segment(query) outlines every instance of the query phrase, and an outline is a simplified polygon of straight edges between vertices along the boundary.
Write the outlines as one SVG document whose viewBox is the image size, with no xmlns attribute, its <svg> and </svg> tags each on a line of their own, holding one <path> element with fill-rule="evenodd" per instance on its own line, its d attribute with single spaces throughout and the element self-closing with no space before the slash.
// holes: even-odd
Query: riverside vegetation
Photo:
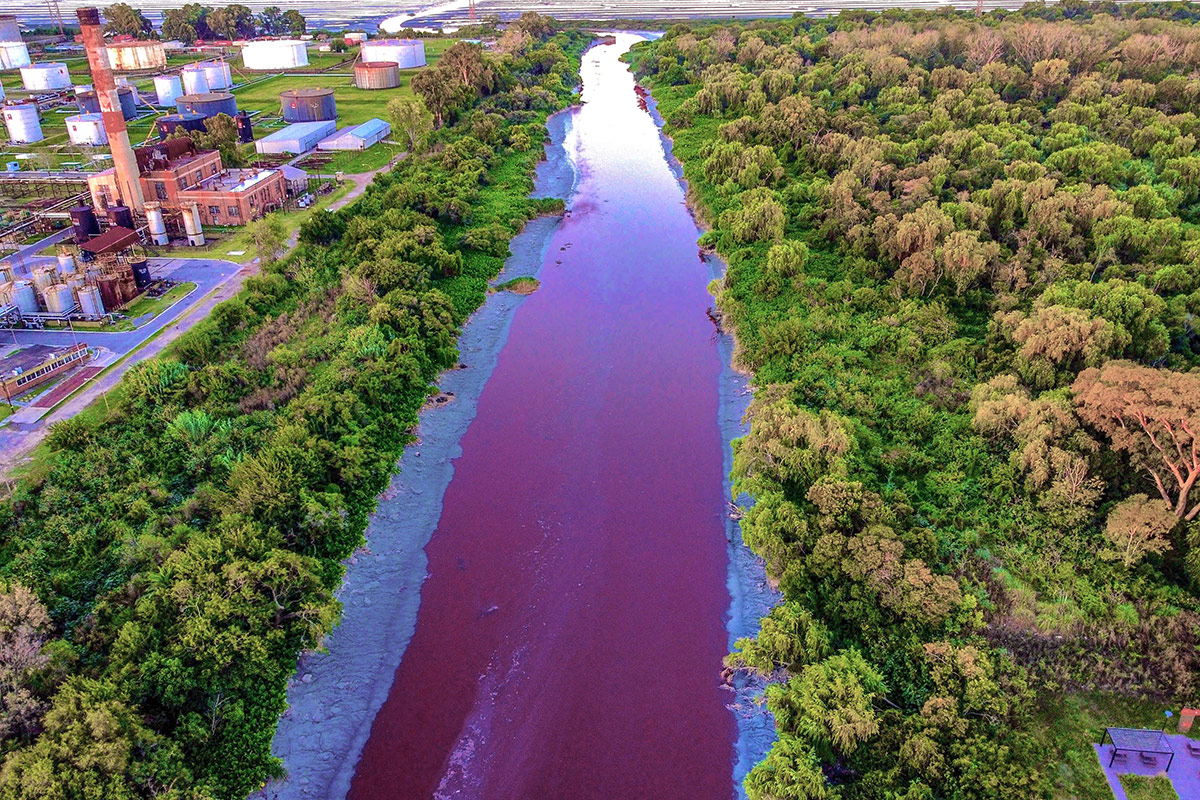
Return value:
<svg viewBox="0 0 1200 800">
<path fill-rule="evenodd" d="M 542 156 L 546 115 L 570 102 L 586 35 L 553 30 L 551 21 L 530 13 L 509 28 L 496 55 L 464 42 L 451 48 L 415 89 L 442 125 L 426 137 L 422 113 L 411 114 L 426 146 L 375 180 L 362 199 L 338 213 L 320 212 L 302 227 L 299 248 L 248 280 L 243 291 L 178 340 L 168 355 L 131 368 L 106 410 L 55 425 L 39 458 L 0 507 L 0 799 L 242 798 L 280 770 L 269 748 L 298 652 L 318 646 L 337 618 L 341 562 L 362 542 L 366 522 L 439 372 L 456 364 L 455 335 L 502 266 L 510 239 L 532 216 L 561 209 L 561 201 L 530 200 L 531 172 Z"/>
<path fill-rule="evenodd" d="M 975 17 L 953 12 L 844 13 L 831 19 L 674 26 L 661 40 L 636 46 L 630 58 L 659 105 L 687 177 L 692 204 L 711 229 L 701 240 L 729 263 L 712 292 L 738 339 L 737 364 L 755 374 L 751 432 L 735 446 L 734 486 L 756 498 L 743 521 L 744 535 L 784 594 L 756 638 L 740 640 L 728 666 L 765 675 L 779 740 L 744 783 L 753 800 L 1111 797 L 1087 742 L 1100 737 L 1063 714 L 1084 698 L 1102 696 L 1106 706 L 1174 708 L 1200 700 L 1200 334 L 1200 150 L 1200 11 L 1184 4 L 1088 4 L 1075 1 Z"/>
</svg>

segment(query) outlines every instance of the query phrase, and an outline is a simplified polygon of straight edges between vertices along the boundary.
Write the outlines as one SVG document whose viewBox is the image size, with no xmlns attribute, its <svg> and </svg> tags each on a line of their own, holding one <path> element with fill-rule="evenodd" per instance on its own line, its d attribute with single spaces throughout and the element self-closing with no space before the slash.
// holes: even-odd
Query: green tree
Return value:
<svg viewBox="0 0 1200 800">
<path fill-rule="evenodd" d="M 271 213 L 251 222 L 247 227 L 250 238 L 261 261 L 266 264 L 272 264 L 286 251 L 288 234 L 287 229 L 278 214 Z"/>
<path fill-rule="evenodd" d="M 419 151 L 426 138 L 433 130 L 434 117 L 418 96 L 411 98 L 394 98 L 388 101 L 386 108 L 388 117 L 396 131 L 402 133 L 410 142 L 409 152 L 414 153 Z"/>
<path fill-rule="evenodd" d="M 104 28 L 107 33 L 129 35 L 144 38 L 153 32 L 153 27 L 151 23 L 139 10 L 124 2 L 118 2 L 104 9 L 104 15 L 106 22 Z"/>
</svg>

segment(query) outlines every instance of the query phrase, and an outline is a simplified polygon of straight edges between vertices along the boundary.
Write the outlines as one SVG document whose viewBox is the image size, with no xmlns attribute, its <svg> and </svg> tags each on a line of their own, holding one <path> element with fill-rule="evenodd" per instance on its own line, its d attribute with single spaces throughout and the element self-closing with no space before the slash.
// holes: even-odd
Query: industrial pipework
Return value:
<svg viewBox="0 0 1200 800">
<path fill-rule="evenodd" d="M 144 207 L 144 198 L 139 181 L 139 172 L 125 122 L 103 35 L 100 14 L 96 7 L 77 8 L 83 41 L 87 55 L 95 89 L 114 162 L 118 190 L 123 204 L 141 213 Z"/>
</svg>

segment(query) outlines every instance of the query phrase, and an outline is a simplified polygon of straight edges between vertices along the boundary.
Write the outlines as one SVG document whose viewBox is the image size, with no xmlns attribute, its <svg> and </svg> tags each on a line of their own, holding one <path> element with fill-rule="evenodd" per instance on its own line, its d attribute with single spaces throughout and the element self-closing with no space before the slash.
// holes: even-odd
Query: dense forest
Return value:
<svg viewBox="0 0 1200 800">
<path fill-rule="evenodd" d="M 955 12 L 849 13 L 823 20 L 677 25 L 630 55 L 639 76 L 650 87 L 689 182 L 690 203 L 709 228 L 700 245 L 716 249 L 728 261 L 725 277 L 712 286 L 725 322 L 736 332 L 738 366 L 754 374 L 751 432 L 735 445 L 735 488 L 755 498 L 743 521 L 744 539 L 762 558 L 785 599 L 764 621 L 759 636 L 739 642 L 729 664 L 766 677 L 779 741 L 745 781 L 751 799 L 1058 798 L 1108 795 L 1101 778 L 1096 795 L 1079 788 L 1089 769 L 1100 775 L 1088 743 L 1099 731 L 1080 730 L 1090 765 L 1071 773 L 1046 729 L 1070 724 L 1054 711 L 1064 699 L 1091 692 L 1166 709 L 1200 701 L 1200 30 L 1196 8 L 1182 4 L 1065 3 L 979 17 Z"/>
<path fill-rule="evenodd" d="M 344 560 L 362 542 L 365 524 L 439 372 L 456 364 L 456 333 L 502 266 L 510 238 L 533 216 L 561 209 L 561 201 L 530 200 L 532 168 L 542 158 L 546 115 L 571 101 L 585 35 L 555 32 L 547 18 L 522 16 L 501 56 L 463 42 L 449 49 L 431 74 L 440 125 L 420 151 L 377 179 L 360 201 L 337 213 L 320 212 L 301 228 L 299 248 L 246 282 L 244 290 L 176 342 L 169 356 L 133 367 L 103 409 L 53 427 L 45 451 L 0 507 L 0 799 L 241 798 L 280 770 L 269 748 L 298 652 L 318 646 L 339 615 L 335 596 Z"/>
</svg>

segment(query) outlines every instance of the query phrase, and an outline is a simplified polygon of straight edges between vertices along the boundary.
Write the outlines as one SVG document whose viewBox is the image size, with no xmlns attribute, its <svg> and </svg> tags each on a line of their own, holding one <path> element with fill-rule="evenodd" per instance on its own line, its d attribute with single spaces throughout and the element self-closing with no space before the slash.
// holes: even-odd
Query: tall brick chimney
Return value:
<svg viewBox="0 0 1200 800">
<path fill-rule="evenodd" d="M 77 14 L 88 59 L 96 96 L 98 100 L 113 159 L 121 202 L 139 214 L 144 211 L 144 199 L 139 181 L 139 172 L 135 156 L 131 146 L 104 40 L 100 14 L 96 7 L 77 8 Z"/>
</svg>

